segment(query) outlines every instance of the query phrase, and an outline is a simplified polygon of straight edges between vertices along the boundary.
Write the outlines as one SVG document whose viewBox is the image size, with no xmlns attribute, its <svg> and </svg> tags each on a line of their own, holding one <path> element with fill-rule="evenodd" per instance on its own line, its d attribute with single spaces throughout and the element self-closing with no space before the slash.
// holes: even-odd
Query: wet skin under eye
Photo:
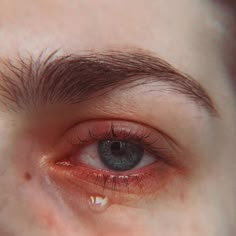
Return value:
<svg viewBox="0 0 236 236">
<path fill-rule="evenodd" d="M 186 174 L 186 170 L 184 166 L 178 162 L 176 156 L 180 155 L 180 153 L 172 140 L 163 133 L 144 125 L 133 122 L 121 121 L 112 121 L 102 120 L 100 121 L 88 121 L 71 128 L 65 135 L 60 143 L 55 148 L 53 152 L 45 156 L 44 166 L 46 167 L 47 174 L 52 181 L 54 185 L 59 186 L 61 194 L 65 200 L 73 209 L 80 208 L 82 202 L 86 203 L 91 196 L 106 196 L 111 204 L 119 204 L 133 206 L 141 206 L 140 200 L 156 197 L 159 193 L 164 192 L 165 187 L 174 179 Z M 92 156 L 92 162 L 87 161 L 87 156 Z M 98 160 L 104 167 L 97 167 Z M 149 161 L 142 163 L 145 158 L 151 158 Z M 76 196 L 73 198 L 68 198 L 68 196 Z M 92 146 L 96 147 L 93 150 Z"/>
</svg>

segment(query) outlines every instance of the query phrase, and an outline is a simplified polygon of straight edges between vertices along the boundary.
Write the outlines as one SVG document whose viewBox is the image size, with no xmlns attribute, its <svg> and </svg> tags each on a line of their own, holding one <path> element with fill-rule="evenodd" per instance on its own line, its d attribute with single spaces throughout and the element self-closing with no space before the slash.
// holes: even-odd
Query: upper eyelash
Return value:
<svg viewBox="0 0 236 236">
<path fill-rule="evenodd" d="M 107 139 L 114 139 L 131 142 L 141 145 L 142 145 L 145 150 L 146 151 L 153 155 L 158 159 L 160 159 L 164 161 L 168 161 L 167 153 L 168 153 L 166 149 L 164 148 L 158 147 L 154 147 L 154 143 L 158 143 L 158 140 L 148 141 L 148 137 L 151 135 L 148 132 L 141 134 L 138 132 L 132 132 L 132 129 L 128 132 L 123 130 L 118 131 L 114 129 L 114 125 L 112 124 L 109 131 L 103 132 L 103 133 L 99 135 L 94 133 L 90 128 L 88 131 L 89 135 L 89 139 L 82 139 L 78 136 L 76 141 L 74 140 L 73 145 L 74 145 L 80 148 L 89 144 L 92 143 L 102 140 Z"/>
</svg>

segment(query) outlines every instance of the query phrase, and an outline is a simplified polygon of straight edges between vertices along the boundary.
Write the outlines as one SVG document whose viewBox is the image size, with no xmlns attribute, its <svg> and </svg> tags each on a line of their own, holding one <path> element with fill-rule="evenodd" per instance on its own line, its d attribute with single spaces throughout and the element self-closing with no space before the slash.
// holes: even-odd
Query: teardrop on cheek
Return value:
<svg viewBox="0 0 236 236">
<path fill-rule="evenodd" d="M 88 200 L 88 203 L 89 209 L 93 211 L 93 212 L 100 213 L 104 212 L 109 206 L 110 205 L 109 202 L 108 198 L 105 196 L 91 195 Z"/>
</svg>

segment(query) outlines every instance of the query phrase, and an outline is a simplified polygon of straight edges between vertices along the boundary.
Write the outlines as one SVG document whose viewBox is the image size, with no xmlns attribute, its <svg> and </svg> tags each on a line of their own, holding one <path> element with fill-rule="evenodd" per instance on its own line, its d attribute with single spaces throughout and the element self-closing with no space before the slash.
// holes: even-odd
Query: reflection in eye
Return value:
<svg viewBox="0 0 236 236">
<path fill-rule="evenodd" d="M 155 195 L 163 189 L 170 179 L 180 174 L 183 168 L 177 160 L 179 153 L 179 148 L 175 141 L 166 134 L 153 128 L 134 122 L 119 120 L 115 120 L 111 121 L 105 120 L 83 122 L 72 128 L 64 135 L 62 144 L 59 144 L 59 152 L 56 147 L 49 175 L 63 189 L 67 189 L 65 195 L 72 191 L 74 195 L 83 196 L 93 200 L 92 202 L 96 203 L 95 198 L 101 204 L 103 199 L 108 199 L 115 204 L 125 204 L 135 198 Z"/>
</svg>

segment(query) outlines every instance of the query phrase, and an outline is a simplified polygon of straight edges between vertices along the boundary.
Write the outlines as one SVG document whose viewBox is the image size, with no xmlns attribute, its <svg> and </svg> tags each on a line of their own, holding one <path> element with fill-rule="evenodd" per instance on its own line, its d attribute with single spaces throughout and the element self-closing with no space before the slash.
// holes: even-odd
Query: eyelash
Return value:
<svg viewBox="0 0 236 236">
<path fill-rule="evenodd" d="M 165 155 L 165 151 L 164 149 L 160 147 L 156 148 L 152 145 L 157 142 L 157 140 L 149 141 L 151 140 L 148 141 L 149 136 L 150 138 L 150 133 L 146 132 L 144 132 L 140 134 L 137 132 L 131 130 L 128 132 L 122 132 L 120 129 L 120 132 L 119 132 L 115 130 L 113 125 L 112 124 L 110 130 L 105 132 L 101 134 L 97 134 L 93 132 L 93 130 L 88 129 L 89 137 L 89 138 L 85 140 L 81 140 L 79 137 L 78 140 L 71 140 L 70 143 L 78 149 L 101 140 L 109 139 L 125 141 L 133 143 L 140 145 L 147 151 L 154 156 L 159 159 L 161 159 L 164 161 L 166 160 Z"/>
</svg>

